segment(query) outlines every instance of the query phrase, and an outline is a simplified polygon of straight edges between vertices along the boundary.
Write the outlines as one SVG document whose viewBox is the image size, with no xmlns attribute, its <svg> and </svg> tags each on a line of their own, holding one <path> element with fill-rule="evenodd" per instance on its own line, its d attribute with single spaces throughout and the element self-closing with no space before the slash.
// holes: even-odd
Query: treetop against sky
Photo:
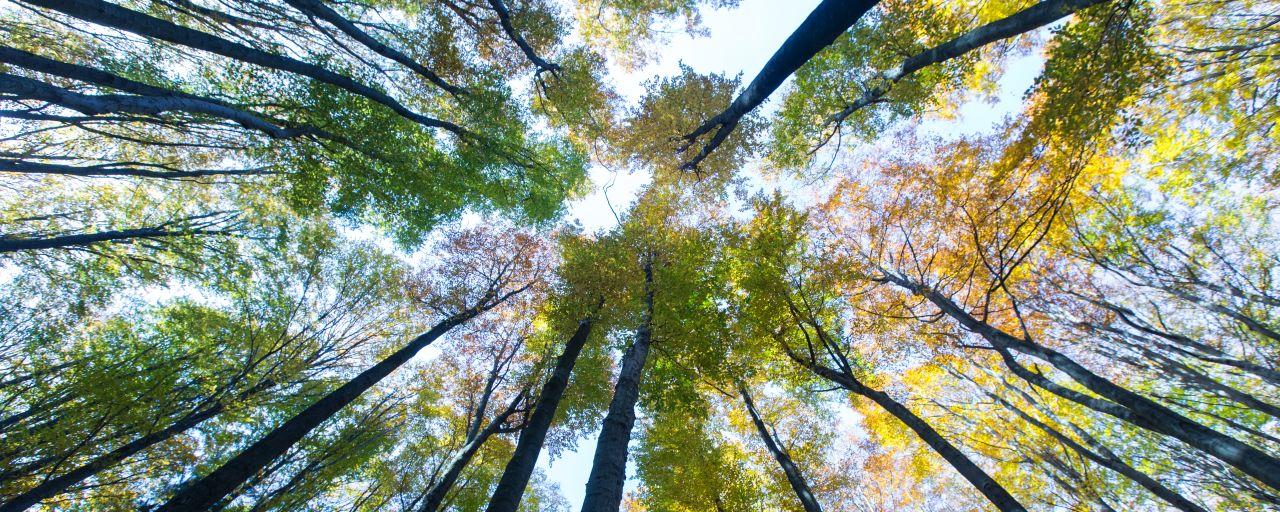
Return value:
<svg viewBox="0 0 1280 512">
<path fill-rule="evenodd" d="M 1044 0 L 965 2 L 702 0 L 250 0 L 10 0 L 0 8 L 0 510 L 440 511 L 1100 510 L 1265 511 L 1280 505 L 1280 231 L 1277 227 L 1280 5 L 1263 1 Z"/>
</svg>

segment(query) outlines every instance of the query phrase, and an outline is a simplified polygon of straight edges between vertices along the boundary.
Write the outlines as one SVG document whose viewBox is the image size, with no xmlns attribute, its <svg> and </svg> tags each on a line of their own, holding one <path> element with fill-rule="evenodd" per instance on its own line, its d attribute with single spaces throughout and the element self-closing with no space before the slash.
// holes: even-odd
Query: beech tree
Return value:
<svg viewBox="0 0 1280 512">
<path fill-rule="evenodd" d="M 15 0 L 0 7 L 0 353 L 0 510 L 457 512 L 488 511 L 1155 510 L 1253 512 L 1280 507 L 1280 231 L 1276 230 L 1279 13 L 1267 2 L 1102 0 L 939 2 L 818 1 L 792 25 L 742 16 L 794 7 L 732 0 L 429 0 L 421 2 L 299 0 Z M 777 46 L 755 56 L 752 45 L 717 46 L 723 55 L 697 55 L 686 37 L 726 38 L 725 29 Z"/>
</svg>

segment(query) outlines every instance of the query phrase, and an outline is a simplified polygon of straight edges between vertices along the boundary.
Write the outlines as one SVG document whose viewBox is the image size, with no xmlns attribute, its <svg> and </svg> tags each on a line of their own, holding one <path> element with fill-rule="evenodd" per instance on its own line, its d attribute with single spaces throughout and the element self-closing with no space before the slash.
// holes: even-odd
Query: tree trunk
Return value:
<svg viewBox="0 0 1280 512">
<path fill-rule="evenodd" d="M 100 0 L 19 0 L 20 2 L 56 11 L 89 22 L 205 51 L 244 62 L 308 77 L 343 89 L 388 107 L 400 115 L 425 126 L 444 129 L 461 136 L 468 132 L 454 124 L 415 113 L 385 93 L 347 77 L 316 65 L 263 51 Z"/>
<path fill-rule="evenodd" d="M 220 414 L 226 408 L 226 403 L 219 402 L 204 409 L 187 415 L 164 429 L 148 434 L 123 445 L 59 476 L 45 480 L 39 485 L 13 498 L 0 506 L 0 512 L 16 512 L 28 509 L 43 500 L 64 493 L 71 487 L 155 445 L 168 440 Z M 265 380 L 239 394 L 235 401 L 245 400 L 275 385 L 274 381 Z"/>
<path fill-rule="evenodd" d="M 454 486 L 464 470 L 481 447 L 491 436 L 499 432 L 508 418 L 514 413 L 519 405 L 524 399 L 525 393 L 520 394 L 508 406 L 485 427 L 477 431 L 471 436 L 458 454 L 452 459 L 446 472 L 431 488 L 426 495 L 424 503 L 418 512 L 435 512 L 440 509 L 448 493 Z"/>
<path fill-rule="evenodd" d="M 226 235 L 228 231 L 212 229 L 191 229 L 183 227 L 179 221 L 165 225 L 132 229 L 103 231 L 94 233 L 36 238 L 11 238 L 0 234 L 0 253 L 34 250 L 78 248 L 103 243 L 125 243 L 136 240 L 149 240 L 198 235 Z"/>
<path fill-rule="evenodd" d="M 546 438 L 547 433 L 556 413 L 559 403 L 566 389 L 574 366 L 589 336 L 593 321 L 589 316 L 580 322 L 578 327 L 557 359 L 555 368 L 540 392 L 528 425 L 521 432 L 512 457 L 507 464 L 488 505 L 487 512 L 516 512 Z"/>
<path fill-rule="evenodd" d="M 291 128 L 280 126 L 278 121 L 265 119 L 261 115 L 246 111 L 220 100 L 186 93 L 146 84 L 104 71 L 81 65 L 66 63 L 7 46 L 0 46 L 0 61 L 26 69 L 144 96 L 169 99 L 164 104 L 170 110 L 179 110 L 208 115 L 232 121 L 246 128 L 260 131 L 274 138 L 290 138 L 305 135 L 313 135 L 328 138 L 332 136 L 316 128 Z M 95 96 L 83 95 L 32 80 L 48 88 L 43 95 L 50 96 L 50 91 L 59 92 L 61 96 L 74 95 L 84 98 L 95 98 Z M 104 113 L 108 111 L 87 112 L 65 103 L 44 98 L 37 98 L 91 114 Z M 92 104 L 81 99 L 80 104 Z M 131 110 L 113 110 L 124 112 Z M 120 96 L 108 97 L 129 98 Z"/>
<path fill-rule="evenodd" d="M 277 174 L 277 172 L 263 169 L 191 170 L 175 170 L 162 167 L 150 168 L 141 164 L 110 164 L 81 166 L 36 162 L 6 158 L 0 158 L 0 172 L 9 172 L 27 174 L 44 174 L 83 177 L 136 177 L 180 180 L 185 179 L 210 178 L 224 176 L 245 176 Z"/>
<path fill-rule="evenodd" d="M 815 364 L 807 366 L 823 377 L 854 393 L 870 399 L 907 426 L 976 488 L 1002 512 L 1026 512 L 1025 508 L 998 483 L 957 448 L 944 438 L 923 419 L 884 392 L 867 387 L 852 377 Z"/>
<path fill-rule="evenodd" d="M 823 0 L 779 48 L 747 87 L 723 112 L 708 120 L 692 132 L 683 137 L 687 144 L 691 144 L 701 136 L 716 130 L 712 137 L 697 155 L 683 165 L 685 169 L 692 170 L 727 138 L 737 125 L 741 118 L 764 102 L 787 78 L 820 51 L 830 45 L 872 8 L 877 4 L 879 0 Z M 687 145 L 680 150 L 688 149 Z"/>
<path fill-rule="evenodd" d="M 517 31 L 512 23 L 509 9 L 502 0 L 487 0 L 491 8 L 496 12 L 500 25 L 504 32 L 520 49 L 529 61 L 535 65 L 538 69 L 537 73 L 548 72 L 556 72 L 561 68 L 557 65 L 549 62 L 539 56 L 531 45 Z"/>
<path fill-rule="evenodd" d="M 403 53 L 377 40 L 337 12 L 323 3 L 323 0 L 284 0 L 290 5 L 302 12 L 311 16 L 315 16 L 328 22 L 348 36 L 365 46 L 376 53 L 405 66 L 422 76 L 437 86 L 454 95 L 466 94 L 464 90 L 445 81 L 440 76 Z"/>
<path fill-rule="evenodd" d="M 821 512 L 821 508 L 803 475 L 786 450 L 782 447 L 759 414 L 749 391 L 744 382 L 738 381 L 738 388 L 751 418 L 763 442 L 770 453 L 780 465 L 789 483 L 796 494 L 806 512 Z"/>
<path fill-rule="evenodd" d="M 621 505 L 630 437 L 635 420 L 635 406 L 638 399 L 640 385 L 651 339 L 653 308 L 653 288 L 652 257 L 645 260 L 645 310 L 634 341 L 622 357 L 622 366 L 611 402 L 599 435 L 581 512 L 617 512 Z"/>
<path fill-rule="evenodd" d="M 984 393 L 1017 415 L 1084 457 L 1133 481 L 1176 508 L 1185 512 L 1208 512 L 1203 508 L 1116 457 L 1111 454 L 1098 453 L 1085 447 L 1057 430 L 1039 420 L 995 394 L 984 389 Z"/>
<path fill-rule="evenodd" d="M 113 113 L 125 113 L 145 115 L 154 115 L 177 111 L 200 114 L 232 121 L 246 128 L 260 131 L 274 138 L 291 138 L 315 132 L 311 130 L 284 128 L 267 121 L 253 114 L 215 102 L 180 96 L 147 96 L 112 94 L 92 95 L 82 94 L 24 77 L 0 72 L 0 90 L 11 95 L 16 99 L 32 99 L 58 105 L 90 116 Z"/>
<path fill-rule="evenodd" d="M 1178 439 L 1221 460 L 1273 488 L 1280 489 L 1280 460 L 1243 442 L 1209 428 L 1149 399 L 1116 384 L 1092 372 L 1065 355 L 1034 342 L 1017 338 L 975 318 L 948 297 L 896 274 L 885 272 L 885 279 L 907 290 L 924 297 L 967 329 L 981 336 L 1000 352 L 1006 364 L 1014 373 L 1041 388 L 1102 413 L 1110 415 L 1139 427 Z M 1010 349 L 1045 361 L 1103 399 L 1099 400 L 1056 384 L 1045 377 L 1024 367 L 1009 354 Z"/>
<path fill-rule="evenodd" d="M 488 305 L 472 307 L 442 321 L 426 332 L 413 339 L 410 343 L 342 385 L 279 426 L 209 474 L 185 486 L 168 501 L 152 512 L 194 512 L 208 509 L 288 450 L 313 430 L 357 398 L 446 332 L 484 311 L 498 305 L 499 301 Z"/>
<path fill-rule="evenodd" d="M 1016 36 L 1045 26 L 1080 10 L 1110 0 L 1045 0 L 1011 15 L 968 31 L 953 39 L 908 58 L 898 66 L 879 75 L 886 83 L 870 88 L 857 100 L 832 117 L 832 121 L 839 123 L 855 112 L 879 100 L 900 80 L 928 66 L 941 63 L 996 41 Z"/>
</svg>

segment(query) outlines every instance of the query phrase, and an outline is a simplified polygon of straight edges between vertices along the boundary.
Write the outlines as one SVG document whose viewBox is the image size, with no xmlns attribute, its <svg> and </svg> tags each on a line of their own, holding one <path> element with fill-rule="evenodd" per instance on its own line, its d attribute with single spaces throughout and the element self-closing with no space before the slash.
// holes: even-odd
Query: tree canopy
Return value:
<svg viewBox="0 0 1280 512">
<path fill-rule="evenodd" d="M 0 6 L 0 442 L 0 511 L 581 511 L 590 512 L 998 510 L 1249 512 L 1280 509 L 1280 65 L 1280 4 L 1262 1 L 1033 0 L 970 2 L 813 1 L 796 26 L 775 26 L 779 45 L 741 73 L 680 62 L 682 41 L 724 36 L 708 22 L 755 6 L 735 0 L 247 0 L 13 0 Z M 620 174 L 640 180 L 619 204 L 609 200 Z"/>
</svg>

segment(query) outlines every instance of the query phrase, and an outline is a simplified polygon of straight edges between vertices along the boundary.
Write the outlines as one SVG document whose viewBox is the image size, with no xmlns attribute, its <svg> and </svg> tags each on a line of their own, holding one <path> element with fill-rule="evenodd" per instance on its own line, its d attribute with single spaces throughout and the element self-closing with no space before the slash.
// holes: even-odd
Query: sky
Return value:
<svg viewBox="0 0 1280 512">
<path fill-rule="evenodd" d="M 650 78 L 677 74 L 681 62 L 702 73 L 742 74 L 744 84 L 750 81 L 774 52 L 817 4 L 819 0 L 742 0 L 737 8 L 703 11 L 703 25 L 707 32 L 704 36 L 694 37 L 681 33 L 657 49 L 657 56 L 652 64 L 632 72 L 611 68 L 613 83 L 620 95 L 633 102 L 643 94 L 643 83 Z M 973 102 L 961 107 L 955 119 L 922 122 L 924 133 L 946 137 L 987 131 L 1019 108 L 1022 96 L 1040 70 L 1043 60 L 1038 54 L 1011 61 L 1001 79 L 995 103 Z M 623 212 L 639 190 L 650 179 L 647 173 L 605 169 L 597 166 L 590 171 L 594 188 L 590 194 L 571 203 L 568 216 L 590 231 L 606 230 L 617 223 L 613 211 Z M 576 510 L 581 505 L 592 462 L 596 433 L 592 432 L 578 441 L 577 450 L 563 453 L 552 463 L 544 449 L 538 465 L 546 471 L 550 481 L 557 483 L 572 508 Z M 633 491 L 636 485 L 634 465 L 629 463 L 627 491 Z M 762 107 L 766 113 L 776 105 L 772 101 Z M 852 415 L 842 414 L 841 418 L 851 422 Z M 786 85 L 774 96 L 779 98 Z"/>
</svg>

